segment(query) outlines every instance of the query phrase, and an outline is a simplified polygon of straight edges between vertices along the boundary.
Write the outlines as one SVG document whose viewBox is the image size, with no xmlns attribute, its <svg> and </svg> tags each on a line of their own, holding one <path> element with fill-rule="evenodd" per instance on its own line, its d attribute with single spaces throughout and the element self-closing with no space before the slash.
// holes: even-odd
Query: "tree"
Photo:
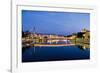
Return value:
<svg viewBox="0 0 100 73">
<path fill-rule="evenodd" d="M 83 38 L 84 37 L 83 34 L 85 33 L 81 32 L 78 32 L 77 35 L 78 38 Z"/>
</svg>

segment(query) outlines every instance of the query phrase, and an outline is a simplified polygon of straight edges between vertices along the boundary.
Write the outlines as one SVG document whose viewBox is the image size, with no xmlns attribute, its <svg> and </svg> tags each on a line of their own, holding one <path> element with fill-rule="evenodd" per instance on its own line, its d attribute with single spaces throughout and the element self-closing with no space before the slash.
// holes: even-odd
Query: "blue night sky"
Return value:
<svg viewBox="0 0 100 73">
<path fill-rule="evenodd" d="M 73 33 L 75 33 L 81 31 L 81 29 L 85 28 L 89 30 L 90 28 L 90 14 L 88 13 L 83 13 L 67 12 L 56 12 L 40 11 L 26 10 L 22 10 L 22 27 L 23 31 L 27 31 L 27 30 L 32 32 L 34 27 L 35 27 L 35 32 L 37 33 L 48 34 L 52 34 L 65 35 L 69 35 Z"/>
</svg>

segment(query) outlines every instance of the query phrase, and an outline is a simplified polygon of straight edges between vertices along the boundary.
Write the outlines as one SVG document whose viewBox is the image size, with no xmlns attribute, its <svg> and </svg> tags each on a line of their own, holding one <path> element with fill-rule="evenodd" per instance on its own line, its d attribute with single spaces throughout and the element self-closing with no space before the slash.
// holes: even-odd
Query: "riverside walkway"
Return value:
<svg viewBox="0 0 100 73">
<path fill-rule="evenodd" d="M 71 46 L 76 44 L 29 44 L 27 45 L 23 45 L 23 47 L 35 47 L 33 46 L 38 47 L 54 47 L 67 46 Z"/>
</svg>

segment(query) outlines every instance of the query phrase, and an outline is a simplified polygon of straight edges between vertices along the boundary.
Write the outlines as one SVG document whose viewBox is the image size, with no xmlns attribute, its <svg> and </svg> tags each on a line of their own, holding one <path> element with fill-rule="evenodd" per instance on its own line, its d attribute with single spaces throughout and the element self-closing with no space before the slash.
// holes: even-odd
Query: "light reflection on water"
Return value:
<svg viewBox="0 0 100 73">
<path fill-rule="evenodd" d="M 59 60 L 57 61 L 62 60 L 76 60 L 85 59 L 89 59 L 90 57 L 90 49 L 88 48 L 84 49 L 84 47 L 78 45 L 76 46 L 67 46 L 53 47 L 35 47 L 35 50 L 34 47 L 31 47 L 23 48 L 22 52 L 23 50 L 22 55 L 22 62 L 31 62 L 46 61 L 55 61 Z"/>
</svg>

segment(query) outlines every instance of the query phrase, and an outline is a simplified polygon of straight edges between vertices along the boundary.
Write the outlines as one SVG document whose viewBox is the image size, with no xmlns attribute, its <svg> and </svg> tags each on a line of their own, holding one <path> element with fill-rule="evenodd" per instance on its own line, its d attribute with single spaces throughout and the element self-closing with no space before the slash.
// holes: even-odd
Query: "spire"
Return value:
<svg viewBox="0 0 100 73">
<path fill-rule="evenodd" d="M 84 28 L 80 31 L 83 32 L 87 32 L 87 30 L 88 29 Z"/>
</svg>

